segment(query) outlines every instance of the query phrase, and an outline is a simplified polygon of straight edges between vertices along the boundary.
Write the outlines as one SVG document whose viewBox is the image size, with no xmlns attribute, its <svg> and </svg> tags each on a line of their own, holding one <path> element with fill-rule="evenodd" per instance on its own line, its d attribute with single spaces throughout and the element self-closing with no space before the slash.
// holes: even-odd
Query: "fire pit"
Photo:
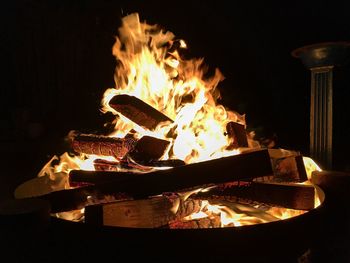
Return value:
<svg viewBox="0 0 350 263">
<path fill-rule="evenodd" d="M 108 255 L 117 248 L 117 255 L 124 258 L 134 258 L 135 254 L 126 253 L 125 249 L 132 249 L 136 254 L 161 259 L 169 254 L 173 258 L 200 259 L 217 258 L 212 254 L 206 254 L 214 248 L 221 258 L 232 257 L 240 259 L 278 259 L 287 253 L 291 258 L 304 252 L 308 247 L 317 228 L 317 219 L 322 212 L 323 191 L 310 183 L 311 173 L 319 168 L 312 160 L 295 151 L 262 147 L 252 133 L 247 133 L 245 117 L 216 103 L 219 96 L 217 87 L 223 77 L 217 69 L 213 77 L 208 77 L 202 59 L 185 60 L 180 54 L 186 47 L 184 40 L 176 40 L 171 32 L 165 31 L 158 26 L 140 22 L 138 14 L 132 14 L 123 18 L 118 37 L 112 50 L 118 61 L 115 76 L 116 88 L 108 89 L 104 94 L 102 111 L 113 113 L 116 117 L 100 135 L 73 131 L 67 136 L 71 149 L 59 157 L 55 157 L 43 167 L 38 177 L 19 186 L 14 194 L 21 199 L 37 198 L 48 201 L 51 207 L 53 248 L 63 243 L 74 251 L 84 249 L 84 256 L 97 253 L 101 257 Z M 102 241 L 103 249 L 97 249 L 96 240 Z M 181 246 L 193 253 L 181 252 Z M 69 237 L 61 233 L 71 233 Z"/>
</svg>

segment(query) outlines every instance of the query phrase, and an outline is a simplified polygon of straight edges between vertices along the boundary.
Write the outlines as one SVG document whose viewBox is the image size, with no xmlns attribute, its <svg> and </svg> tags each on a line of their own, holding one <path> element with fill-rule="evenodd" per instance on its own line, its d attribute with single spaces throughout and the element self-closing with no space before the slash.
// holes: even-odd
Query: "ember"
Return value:
<svg viewBox="0 0 350 263">
<path fill-rule="evenodd" d="M 115 74 L 116 87 L 106 90 L 102 102 L 102 111 L 115 114 L 114 131 L 108 135 L 71 132 L 68 137 L 71 144 L 71 153 L 64 153 L 60 158 L 56 157 L 44 166 L 37 179 L 27 182 L 16 189 L 16 198 L 38 196 L 49 201 L 56 216 L 70 220 L 84 221 L 89 224 L 131 227 L 206 228 L 248 225 L 275 221 L 302 214 L 316 206 L 317 192 L 308 181 L 311 171 L 320 169 L 309 161 L 306 171 L 302 155 L 297 152 L 278 149 L 263 149 L 250 133 L 246 132 L 245 117 L 218 104 L 217 100 L 220 96 L 217 86 L 224 78 L 218 69 L 212 77 L 207 78 L 202 59 L 183 60 L 180 51 L 186 47 L 186 42 L 176 39 L 173 33 L 164 30 L 157 25 L 150 25 L 140 22 L 138 14 L 132 14 L 123 18 L 118 37 L 113 47 L 113 54 L 118 62 Z M 54 164 L 54 159 L 59 159 L 59 164 Z"/>
</svg>

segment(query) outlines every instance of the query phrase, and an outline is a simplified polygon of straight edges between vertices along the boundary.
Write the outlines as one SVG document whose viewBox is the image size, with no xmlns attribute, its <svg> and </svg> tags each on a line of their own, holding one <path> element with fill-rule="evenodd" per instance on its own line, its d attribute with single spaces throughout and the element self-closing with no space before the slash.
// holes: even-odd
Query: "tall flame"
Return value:
<svg viewBox="0 0 350 263">
<path fill-rule="evenodd" d="M 117 65 L 115 73 L 115 79 L 116 87 L 106 91 L 102 102 L 102 112 L 110 112 L 119 115 L 114 109 L 109 106 L 109 102 L 114 95 L 125 94 L 134 96 L 147 103 L 174 120 L 173 124 L 168 123 L 159 125 L 153 132 L 146 131 L 123 116 L 119 116 L 115 123 L 115 131 L 111 136 L 123 137 L 132 129 L 136 130 L 140 136 L 147 134 L 156 137 L 170 140 L 172 144 L 171 149 L 167 158 L 174 158 L 183 160 L 187 163 L 202 161 L 239 153 L 235 151 L 225 151 L 231 139 L 225 136 L 226 124 L 230 121 L 239 122 L 245 124 L 244 116 L 227 110 L 221 105 L 217 105 L 216 101 L 220 95 L 217 89 L 218 84 L 224 78 L 218 69 L 214 75 L 208 78 L 204 77 L 207 72 L 202 59 L 183 60 L 179 52 L 187 46 L 183 40 L 175 40 L 174 34 L 168 31 L 164 31 L 157 25 L 149 25 L 145 23 L 141 23 L 138 14 L 134 13 L 123 18 L 122 25 L 119 29 L 119 34 L 113 47 L 113 54 L 117 60 Z"/>
<path fill-rule="evenodd" d="M 217 68 L 213 76 L 207 77 L 207 69 L 202 58 L 186 60 L 182 58 L 181 51 L 187 47 L 185 41 L 175 39 L 175 35 L 169 31 L 165 31 L 157 25 L 149 25 L 140 21 L 138 13 L 134 13 L 123 18 L 119 33 L 113 48 L 113 54 L 116 58 L 117 62 L 115 73 L 115 87 L 106 90 L 102 100 L 102 112 L 111 112 L 116 115 L 114 130 L 109 136 L 123 138 L 132 130 L 136 131 L 135 136 L 139 138 L 146 135 L 168 140 L 172 145 L 162 159 L 180 159 L 188 163 L 198 162 L 238 154 L 239 150 L 228 150 L 228 146 L 232 144 L 233 139 L 225 135 L 227 123 L 233 121 L 245 125 L 245 117 L 216 103 L 220 95 L 217 86 L 225 78 Z M 269 222 L 295 216 L 306 212 L 280 208 L 271 208 L 267 210 L 261 210 L 253 206 L 231 203 L 226 206 L 219 204 L 212 204 L 208 201 L 203 201 L 201 211 L 190 215 L 184 220 L 189 220 L 216 216 L 220 217 L 221 226 L 237 226 Z M 147 103 L 170 118 L 173 122 L 160 123 L 153 131 L 146 130 L 119 113 L 108 104 L 114 96 L 122 94 L 134 96 Z M 97 158 L 109 159 L 114 157 L 100 157 L 82 154 L 72 157 L 66 153 L 59 157 L 55 157 L 39 172 L 39 177 L 47 177 L 51 183 L 53 190 L 69 187 L 66 174 L 72 169 L 94 170 L 93 161 Z M 309 178 L 312 171 L 321 169 L 310 159 L 304 158 Z M 63 218 L 81 218 L 82 211 L 78 210 L 73 213 L 59 214 Z M 258 143 L 248 137 L 249 147 L 259 147 Z M 60 164 L 53 167 L 52 163 L 56 159 L 60 159 Z M 184 199 L 190 196 L 191 192 L 184 195 Z M 178 205 L 173 207 L 174 212 L 178 209 Z"/>
</svg>

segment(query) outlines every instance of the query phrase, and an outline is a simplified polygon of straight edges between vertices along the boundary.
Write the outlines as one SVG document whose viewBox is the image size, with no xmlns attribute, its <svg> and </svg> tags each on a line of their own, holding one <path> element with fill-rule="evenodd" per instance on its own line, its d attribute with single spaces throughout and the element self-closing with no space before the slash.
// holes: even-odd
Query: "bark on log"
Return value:
<svg viewBox="0 0 350 263">
<path fill-rule="evenodd" d="M 154 160 L 158 160 L 165 152 L 170 142 L 166 140 L 164 140 L 149 136 L 143 136 L 141 139 L 137 140 L 131 137 L 119 138 L 114 138 L 106 136 L 97 135 L 89 134 L 73 134 L 71 137 L 71 144 L 74 151 L 81 153 L 98 155 L 103 156 L 112 156 L 118 159 L 121 159 L 127 155 L 131 158 L 137 160 L 141 162 L 150 162 Z"/>
<path fill-rule="evenodd" d="M 248 147 L 248 143 L 246 131 L 244 125 L 234 122 L 230 122 L 226 125 L 227 135 L 230 139 L 231 137 L 233 141 L 227 148 L 229 149 L 233 149 L 241 147 Z"/>
<path fill-rule="evenodd" d="M 85 205 L 88 196 L 120 193 L 124 193 L 136 199 L 140 199 L 166 192 L 176 192 L 180 190 L 197 187 L 202 185 L 223 183 L 237 180 L 248 179 L 271 174 L 272 170 L 269 156 L 267 150 L 261 150 L 228 157 L 177 167 L 171 169 L 142 174 L 110 172 L 105 171 L 102 173 L 111 173 L 107 176 L 115 176 L 111 181 L 92 186 L 87 186 L 79 188 L 59 191 L 48 194 L 41 197 L 50 201 L 53 212 L 67 211 L 76 209 Z M 93 174 L 97 172 L 89 172 Z"/>
<path fill-rule="evenodd" d="M 167 225 L 169 221 L 182 218 L 191 214 L 199 212 L 201 207 L 201 200 L 192 200 L 180 201 L 180 197 L 177 197 L 172 199 L 162 196 L 161 196 L 140 200 L 135 200 L 116 202 L 98 205 L 88 206 L 85 209 L 85 222 L 89 224 L 96 225 L 114 226 L 123 227 L 151 228 L 155 228 Z M 177 211 L 173 210 L 178 207 Z"/>
<path fill-rule="evenodd" d="M 311 185 L 305 185 L 290 183 L 265 183 L 253 182 L 249 183 L 245 182 L 241 182 L 239 185 L 236 183 L 226 187 L 217 187 L 205 192 L 200 192 L 195 195 L 191 196 L 191 198 L 196 198 L 200 199 L 207 198 L 212 198 L 226 200 L 232 200 L 238 202 L 240 198 L 243 198 L 245 203 L 247 199 L 250 200 L 275 206 L 281 206 L 281 207 L 299 210 L 310 210 L 314 208 L 315 204 L 315 188 Z"/>
<path fill-rule="evenodd" d="M 138 125 L 150 130 L 154 130 L 160 123 L 168 121 L 172 123 L 173 121 L 168 117 L 154 108 L 148 104 L 137 98 L 136 97 L 123 94 L 124 95 L 116 95 L 110 100 L 109 105 L 118 112 Z"/>
<path fill-rule="evenodd" d="M 135 147 L 136 141 L 134 138 L 126 137 L 128 138 L 113 138 L 105 136 L 89 134 L 77 134 L 72 136 L 71 143 L 73 150 L 79 153 L 90 154 L 105 156 L 113 156 L 118 159 L 122 158 L 131 150 Z"/>
</svg>

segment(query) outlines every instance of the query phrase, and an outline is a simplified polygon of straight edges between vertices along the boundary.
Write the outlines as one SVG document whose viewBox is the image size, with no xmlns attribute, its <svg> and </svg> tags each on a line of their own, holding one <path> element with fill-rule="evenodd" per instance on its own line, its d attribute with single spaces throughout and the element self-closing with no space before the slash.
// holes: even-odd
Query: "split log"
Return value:
<svg viewBox="0 0 350 263">
<path fill-rule="evenodd" d="M 170 143 L 169 141 L 149 136 L 143 136 L 136 144 L 134 148 L 128 153 L 128 157 L 137 162 L 150 162 L 153 160 L 157 160 L 164 155 L 165 152 Z"/>
<path fill-rule="evenodd" d="M 308 180 L 306 169 L 304 164 L 303 157 L 299 152 L 280 149 L 268 149 L 271 160 L 273 171 L 273 176 L 257 178 L 253 181 L 262 182 L 304 182 Z"/>
<path fill-rule="evenodd" d="M 169 221 L 181 218 L 200 211 L 201 205 L 201 200 L 192 200 L 180 201 L 179 197 L 172 199 L 162 196 L 159 196 L 141 200 L 119 201 L 105 204 L 86 206 L 85 211 L 85 222 L 89 224 L 96 225 L 114 226 L 123 227 L 151 228 L 155 228 L 167 225 Z"/>
<path fill-rule="evenodd" d="M 110 100 L 109 105 L 118 112 L 138 125 L 150 130 L 154 130 L 160 123 L 165 122 L 173 122 L 171 119 L 148 104 L 144 102 L 136 97 L 123 94 L 121 95 L 116 95 Z"/>
<path fill-rule="evenodd" d="M 225 187 L 215 187 L 206 192 L 200 192 L 190 197 L 201 199 L 206 198 L 222 200 L 230 200 L 240 203 L 239 199 L 243 198 L 245 203 L 250 200 L 275 206 L 299 210 L 310 210 L 314 208 L 315 204 L 315 188 L 311 185 L 304 185 L 292 183 L 274 183 L 244 182 L 238 183 L 237 182 Z"/>
<path fill-rule="evenodd" d="M 127 172 L 123 173 L 102 171 L 105 173 L 110 173 L 110 176 L 116 176 L 111 181 L 92 186 L 86 186 L 79 188 L 53 192 L 41 197 L 51 202 L 53 212 L 67 211 L 77 209 L 86 205 L 88 196 L 123 193 L 136 199 L 141 199 L 166 192 L 177 192 L 181 190 L 209 184 L 216 184 L 245 179 L 249 179 L 272 174 L 271 162 L 267 150 L 261 150 L 228 157 L 177 167 L 171 169 L 142 174 L 136 174 Z M 91 175 L 97 171 L 90 171 Z"/>
<path fill-rule="evenodd" d="M 248 147 L 248 143 L 246 131 L 244 125 L 234 122 L 229 122 L 226 126 L 227 136 L 233 140 L 231 144 L 226 148 L 229 149 L 233 149 L 241 147 Z"/>
<path fill-rule="evenodd" d="M 303 182 L 308 180 L 306 170 L 304 164 L 302 155 L 296 155 L 298 156 L 285 157 L 287 158 L 272 159 L 272 165 L 274 172 L 274 181 L 279 182 Z"/>
<path fill-rule="evenodd" d="M 143 136 L 141 139 L 137 140 L 129 136 L 124 138 L 114 138 L 105 136 L 89 134 L 76 134 L 71 136 L 71 144 L 74 151 L 81 153 L 98 155 L 103 156 L 112 156 L 118 159 L 125 157 L 128 153 L 128 156 L 136 160 L 147 162 L 159 159 L 165 152 L 170 142 L 166 140 L 164 140 L 149 136 Z"/>
<path fill-rule="evenodd" d="M 121 168 L 120 162 L 113 161 L 109 161 L 102 159 L 96 159 L 93 164 L 96 171 L 119 171 Z M 71 178 L 72 173 L 71 175 L 70 173 L 70 182 L 71 182 L 75 183 L 74 178 Z M 75 181 L 78 182 L 82 179 L 85 179 L 83 178 L 80 179 L 78 178 L 79 181 Z"/>
<path fill-rule="evenodd" d="M 74 151 L 79 153 L 99 155 L 104 156 L 113 156 L 118 159 L 123 158 L 128 152 L 134 148 L 136 143 L 136 139 L 128 137 L 126 138 L 114 138 L 100 135 L 86 134 L 75 134 L 71 136 L 71 145 Z"/>
</svg>

